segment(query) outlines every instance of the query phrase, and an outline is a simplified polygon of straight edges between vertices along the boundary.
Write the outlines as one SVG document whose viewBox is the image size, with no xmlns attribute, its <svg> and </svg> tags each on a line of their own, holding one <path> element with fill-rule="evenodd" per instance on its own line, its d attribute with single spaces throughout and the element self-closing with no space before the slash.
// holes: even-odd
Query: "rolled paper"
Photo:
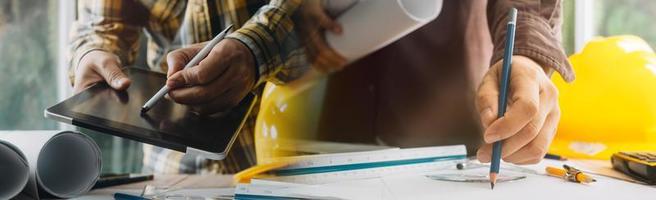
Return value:
<svg viewBox="0 0 656 200">
<path fill-rule="evenodd" d="M 21 192 L 26 185 L 30 176 L 29 168 L 26 157 L 23 154 L 17 147 L 6 141 L 0 140 L 0 178 L 0 199 L 9 199 L 15 196 Z"/>
<path fill-rule="evenodd" d="M 22 185 L 22 190 L 18 195 L 36 199 L 43 198 L 72 198 L 87 193 L 93 186 L 101 173 L 101 156 L 99 147 L 92 139 L 85 135 L 77 132 L 67 131 L 9 131 L 0 133 L 0 140 L 6 141 L 2 144 L 12 144 L 19 155 L 24 154 L 23 161 L 27 161 L 23 167 L 17 164 L 12 164 L 18 172 L 28 171 L 29 177 L 26 184 L 22 184 L 20 175 L 13 180 L 2 178 L 0 185 L 8 184 L 13 185 Z M 0 163 L 15 162 L 16 156 L 3 156 L 3 146 L 0 144 Z M 15 190 L 8 191 L 6 196 L 15 196 Z M 0 188 L 0 199 L 4 197 L 4 188 Z"/>
<path fill-rule="evenodd" d="M 326 33 L 326 39 L 329 45 L 335 49 L 340 54 L 346 58 L 348 62 L 352 62 L 373 52 L 397 40 L 433 20 L 439 15 L 442 5 L 442 0 L 360 0 L 355 3 L 347 10 L 337 17 L 337 21 L 343 26 L 343 32 L 340 36 L 329 32 Z"/>
</svg>

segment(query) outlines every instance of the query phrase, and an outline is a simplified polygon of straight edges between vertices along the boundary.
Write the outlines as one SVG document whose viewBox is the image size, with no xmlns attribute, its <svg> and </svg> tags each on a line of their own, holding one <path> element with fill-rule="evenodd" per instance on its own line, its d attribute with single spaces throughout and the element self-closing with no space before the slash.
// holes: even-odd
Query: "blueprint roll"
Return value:
<svg viewBox="0 0 656 200">
<path fill-rule="evenodd" d="M 389 44 L 397 40 L 433 20 L 439 15 L 442 5 L 442 0 L 361 0 L 356 2 L 347 10 L 337 17 L 337 21 L 342 25 L 343 29 L 342 35 L 337 35 L 330 32 L 326 32 L 326 39 L 329 45 L 346 58 L 348 62 L 352 62 Z"/>
<path fill-rule="evenodd" d="M 1 140 L 0 141 L 0 199 L 9 199 L 17 195 L 26 185 L 29 179 L 29 168 L 26 157 L 22 153 L 17 147 L 5 141 Z"/>
<path fill-rule="evenodd" d="M 99 148 L 93 140 L 84 134 L 70 131 L 11 131 L 7 132 L 0 132 L 0 139 L 15 146 L 17 150 L 23 153 L 27 161 L 29 176 L 28 182 L 16 198 L 23 199 L 62 198 L 72 198 L 83 194 L 89 191 L 93 186 L 99 177 L 101 170 L 101 156 Z"/>
</svg>

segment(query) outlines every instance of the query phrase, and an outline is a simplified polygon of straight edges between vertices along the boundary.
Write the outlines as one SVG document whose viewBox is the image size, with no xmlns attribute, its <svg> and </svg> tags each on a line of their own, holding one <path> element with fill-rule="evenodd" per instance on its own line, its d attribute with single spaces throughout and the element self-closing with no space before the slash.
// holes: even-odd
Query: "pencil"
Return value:
<svg viewBox="0 0 656 200">
<path fill-rule="evenodd" d="M 215 37 L 211 40 L 192 58 L 190 62 L 186 64 L 184 68 L 188 68 L 192 67 L 196 65 L 203 59 L 207 56 L 213 47 L 221 41 L 232 27 L 232 25 L 230 25 Z M 151 109 L 164 95 L 168 93 L 170 89 L 165 85 L 143 105 L 140 114 L 143 115 Z"/>
<path fill-rule="evenodd" d="M 508 89 L 510 78 L 511 67 L 514 44 L 515 33 L 517 16 L 517 9 L 511 8 L 509 15 L 510 19 L 507 25 L 506 40 L 504 52 L 503 62 L 502 69 L 502 76 L 500 80 L 500 92 L 498 104 L 498 118 L 503 117 L 506 111 Z M 502 141 L 495 141 L 493 145 L 489 178 L 490 178 L 491 189 L 494 189 L 499 171 L 501 157 L 502 145 Z"/>
</svg>

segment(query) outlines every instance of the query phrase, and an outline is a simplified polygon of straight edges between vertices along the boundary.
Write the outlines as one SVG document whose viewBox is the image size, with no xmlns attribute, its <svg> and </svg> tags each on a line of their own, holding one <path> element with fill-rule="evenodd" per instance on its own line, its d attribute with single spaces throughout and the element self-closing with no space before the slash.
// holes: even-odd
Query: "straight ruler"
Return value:
<svg viewBox="0 0 656 200">
<path fill-rule="evenodd" d="M 365 178 L 371 178 L 407 172 L 417 172 L 450 168 L 455 168 L 455 163 L 466 161 L 466 149 L 464 145 L 455 145 L 453 146 L 425 147 L 415 148 L 382 150 L 359 152 L 301 156 L 282 158 L 283 161 L 289 163 L 286 167 L 271 171 L 275 176 L 265 178 L 273 180 L 288 182 L 311 184 L 317 184 Z"/>
</svg>

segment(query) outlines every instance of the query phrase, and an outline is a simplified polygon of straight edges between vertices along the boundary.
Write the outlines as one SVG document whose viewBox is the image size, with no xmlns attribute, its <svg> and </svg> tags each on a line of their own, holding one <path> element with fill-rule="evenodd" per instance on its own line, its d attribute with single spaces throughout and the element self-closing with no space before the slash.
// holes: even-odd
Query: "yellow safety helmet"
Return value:
<svg viewBox="0 0 656 200">
<path fill-rule="evenodd" d="M 275 162 L 277 157 L 295 155 L 296 151 L 296 141 L 300 139 L 312 139 L 316 136 L 318 128 L 318 123 L 323 103 L 323 99 L 327 82 L 327 77 L 319 75 L 313 71 L 300 79 L 285 85 L 276 85 L 272 83 L 267 83 L 264 89 L 260 103 L 260 109 L 256 120 L 254 136 L 257 161 L 259 165 Z"/>
<path fill-rule="evenodd" d="M 609 159 L 612 154 L 619 151 L 656 151 L 656 55 L 646 42 L 639 37 L 626 35 L 595 39 L 587 44 L 581 52 L 573 55 L 569 58 L 578 78 L 572 83 L 566 83 L 560 78 L 551 78 L 560 92 L 559 100 L 562 113 L 556 136 L 549 150 L 550 153 L 572 158 Z"/>
</svg>

